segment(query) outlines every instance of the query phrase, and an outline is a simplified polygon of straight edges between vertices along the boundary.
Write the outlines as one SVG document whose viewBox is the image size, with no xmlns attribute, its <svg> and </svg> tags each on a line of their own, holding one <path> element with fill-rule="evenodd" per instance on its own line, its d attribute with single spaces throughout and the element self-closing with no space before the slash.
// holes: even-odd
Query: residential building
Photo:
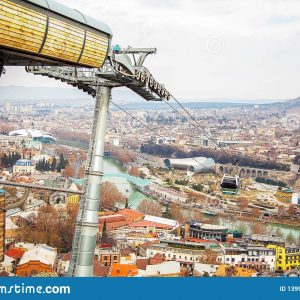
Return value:
<svg viewBox="0 0 300 300">
<path fill-rule="evenodd" d="M 299 269 L 300 267 L 300 247 L 293 246 L 291 247 L 285 247 L 277 245 L 269 245 L 268 248 L 273 249 L 275 250 L 276 254 L 276 271 L 288 271 L 294 269 Z"/>
<path fill-rule="evenodd" d="M 13 173 L 29 173 L 31 174 L 35 172 L 35 168 L 33 162 L 31 160 L 25 159 L 19 159 L 15 164 L 13 167 Z"/>
<path fill-rule="evenodd" d="M 199 239 L 208 239 L 217 240 L 223 242 L 227 240 L 228 231 L 228 227 L 224 226 L 208 224 L 206 224 L 194 221 L 191 221 L 190 223 L 182 225 L 180 231 L 180 235 L 183 237 L 193 237 Z"/>
<path fill-rule="evenodd" d="M 246 268 L 254 269 L 257 271 L 267 271 L 274 272 L 276 267 L 276 261 L 275 250 L 260 246 L 250 246 L 242 247 L 238 245 L 234 244 L 232 245 L 222 245 L 224 251 L 223 255 L 218 257 L 218 261 L 224 264 L 229 264 L 234 266 L 238 266 Z"/>
<path fill-rule="evenodd" d="M 99 258 L 98 259 L 103 266 L 111 266 L 111 265 L 116 263 L 120 263 L 120 252 L 115 250 L 109 249 L 96 249 L 96 250 L 95 254 L 98 255 Z"/>
<path fill-rule="evenodd" d="M 112 264 L 111 269 L 109 276 L 112 277 L 128 277 L 137 276 L 138 274 L 138 269 L 136 265 L 134 265 L 115 263 L 117 264 Z"/>
<path fill-rule="evenodd" d="M 43 244 L 44 245 L 37 245 L 32 247 L 25 252 L 16 268 L 16 275 L 23 277 L 30 277 L 42 273 L 50 273 L 55 272 L 56 266 L 56 259 L 57 253 L 56 249 Z"/>
<path fill-rule="evenodd" d="M 180 262 L 183 265 L 189 265 L 201 261 L 204 254 L 205 254 L 205 250 L 211 250 L 216 252 L 217 256 L 223 252 L 216 241 L 208 241 L 192 242 L 173 240 L 163 240 L 158 244 L 152 244 L 147 248 L 146 253 L 146 257 L 150 258 L 154 257 L 158 253 L 163 255 L 166 261 L 173 260 Z"/>
</svg>

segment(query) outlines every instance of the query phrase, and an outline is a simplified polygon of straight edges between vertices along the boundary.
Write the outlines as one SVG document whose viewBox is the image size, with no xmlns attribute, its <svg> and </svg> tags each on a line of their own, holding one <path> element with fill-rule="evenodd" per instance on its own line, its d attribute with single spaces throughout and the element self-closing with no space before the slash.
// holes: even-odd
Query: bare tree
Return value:
<svg viewBox="0 0 300 300">
<path fill-rule="evenodd" d="M 139 170 L 137 167 L 131 167 L 128 172 L 131 176 L 139 177 L 141 172 Z"/>
<path fill-rule="evenodd" d="M 248 206 L 248 202 L 249 202 L 247 198 L 245 197 L 240 197 L 237 199 L 238 203 L 238 204 L 241 210 L 243 210 L 247 208 Z"/>
<path fill-rule="evenodd" d="M 145 199 L 141 201 L 137 208 L 139 211 L 145 214 L 147 214 L 155 216 L 161 216 L 162 214 L 163 206 L 158 203 L 152 200 L 146 199 Z"/>
<path fill-rule="evenodd" d="M 266 226 L 265 228 L 264 224 L 260 223 L 252 223 L 251 226 L 251 230 L 252 234 L 266 234 Z"/>
<path fill-rule="evenodd" d="M 101 198 L 100 196 L 101 202 L 101 208 L 104 209 L 110 209 L 115 208 L 116 204 L 119 203 L 124 203 L 124 205 L 126 201 L 126 197 L 117 189 L 116 185 L 110 182 L 106 181 L 102 183 L 101 188 Z"/>
<path fill-rule="evenodd" d="M 208 264 L 219 264 L 219 262 L 217 260 L 218 256 L 217 252 L 214 251 L 210 249 L 206 249 L 201 257 L 201 262 Z"/>
<path fill-rule="evenodd" d="M 235 266 L 229 265 L 225 267 L 225 271 L 226 277 L 232 277 L 236 275 L 237 275 L 238 271 L 236 270 Z"/>
</svg>

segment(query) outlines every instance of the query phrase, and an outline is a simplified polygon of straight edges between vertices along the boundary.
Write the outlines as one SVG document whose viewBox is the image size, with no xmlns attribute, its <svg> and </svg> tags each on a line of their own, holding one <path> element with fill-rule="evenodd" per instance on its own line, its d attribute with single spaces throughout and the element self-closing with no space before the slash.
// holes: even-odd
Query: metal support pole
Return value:
<svg viewBox="0 0 300 300">
<path fill-rule="evenodd" d="M 104 141 L 106 132 L 107 118 L 111 93 L 111 87 L 102 86 L 98 86 L 96 98 L 96 108 L 98 100 L 100 103 L 98 118 L 95 123 L 93 130 L 95 134 L 92 143 L 91 164 L 87 171 L 87 184 L 85 198 L 85 205 L 81 224 L 76 226 L 81 226 L 79 243 L 78 248 L 78 258 L 75 269 L 75 276 L 82 277 L 89 277 L 93 276 L 93 265 L 99 218 L 100 196 L 100 188 L 103 172 Z"/>
</svg>

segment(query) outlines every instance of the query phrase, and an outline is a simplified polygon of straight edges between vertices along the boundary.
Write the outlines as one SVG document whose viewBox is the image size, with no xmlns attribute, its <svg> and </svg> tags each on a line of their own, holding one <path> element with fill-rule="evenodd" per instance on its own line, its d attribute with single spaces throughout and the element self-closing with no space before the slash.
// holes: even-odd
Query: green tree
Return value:
<svg viewBox="0 0 300 300">
<path fill-rule="evenodd" d="M 169 207 L 169 206 L 167 203 L 165 210 L 162 214 L 163 219 L 164 218 L 171 219 L 172 217 Z"/>
</svg>

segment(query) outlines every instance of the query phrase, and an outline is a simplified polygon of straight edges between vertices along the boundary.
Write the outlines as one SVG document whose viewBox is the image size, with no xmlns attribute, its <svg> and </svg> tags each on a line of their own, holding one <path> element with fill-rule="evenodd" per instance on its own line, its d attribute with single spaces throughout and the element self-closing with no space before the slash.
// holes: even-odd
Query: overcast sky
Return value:
<svg viewBox="0 0 300 300">
<path fill-rule="evenodd" d="M 180 98 L 197 98 L 272 99 L 283 99 L 300 97 L 300 1 L 295 0 L 113 0 L 63 0 L 64 4 L 79 10 L 108 24 L 113 32 L 113 44 L 119 43 L 122 47 L 129 45 L 135 47 L 157 47 L 157 54 L 147 59 L 147 65 L 157 80 L 164 83 L 171 93 Z M 66 86 L 51 79 L 35 77 L 18 68 L 8 68 L 7 73 L 0 81 L 0 85 L 6 85 L 10 84 L 32 86 Z"/>
</svg>

